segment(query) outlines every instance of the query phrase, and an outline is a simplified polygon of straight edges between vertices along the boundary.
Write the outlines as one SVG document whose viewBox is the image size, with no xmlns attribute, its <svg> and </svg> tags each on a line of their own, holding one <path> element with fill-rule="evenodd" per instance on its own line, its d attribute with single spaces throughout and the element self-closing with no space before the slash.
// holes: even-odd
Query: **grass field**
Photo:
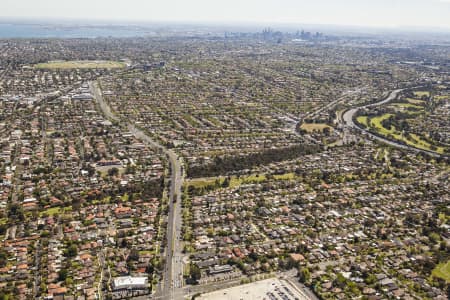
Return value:
<svg viewBox="0 0 450 300">
<path fill-rule="evenodd" d="M 422 140 L 420 137 L 415 134 L 412 134 L 411 132 L 410 136 L 417 144 L 418 145 L 422 146 L 428 149 L 431 145 L 427 142 Z"/>
<path fill-rule="evenodd" d="M 401 141 L 405 142 L 407 145 L 415 147 L 420 149 L 427 150 L 431 150 L 431 144 L 424 140 L 419 136 L 415 134 L 409 134 L 410 138 L 407 138 L 403 135 L 393 126 L 389 130 L 382 125 L 382 121 L 388 119 L 393 114 L 383 114 L 385 115 L 378 116 L 370 119 L 370 123 L 374 126 L 377 132 L 382 135 L 388 137 L 390 136 L 395 139 Z M 443 154 L 444 148 L 438 146 L 435 152 Z"/>
<path fill-rule="evenodd" d="M 401 136 L 397 134 L 394 127 L 388 130 L 387 128 L 383 127 L 382 122 L 387 119 L 394 115 L 392 114 L 383 114 L 383 115 L 372 118 L 371 118 L 370 122 L 377 130 L 380 134 L 385 135 L 392 134 L 395 138 L 399 138 Z"/>
<path fill-rule="evenodd" d="M 437 265 L 435 269 L 432 271 L 432 275 L 436 277 L 442 278 L 442 279 L 446 280 L 447 283 L 450 283 L 450 261 L 445 262 L 447 263 L 442 263 Z"/>
<path fill-rule="evenodd" d="M 45 214 L 49 216 L 54 216 L 55 214 L 59 214 L 61 212 L 61 208 L 59 207 L 54 207 L 50 208 L 46 210 L 39 213 L 40 217 L 41 217 Z"/>
<path fill-rule="evenodd" d="M 357 118 L 357 122 L 360 124 L 365 125 L 363 126 L 368 127 L 368 117 L 366 116 L 360 116 L 358 117 Z"/>
<path fill-rule="evenodd" d="M 430 96 L 430 92 L 426 91 L 415 91 L 414 94 L 417 97 L 427 96 L 428 97 Z"/>
<path fill-rule="evenodd" d="M 423 106 L 417 105 L 410 103 L 393 103 L 389 106 L 397 107 L 405 109 L 409 109 L 409 108 L 418 110 L 422 110 L 424 109 Z"/>
<path fill-rule="evenodd" d="M 437 101 L 445 100 L 450 99 L 450 96 L 448 95 L 438 95 L 440 96 L 436 96 L 433 98 Z"/>
<path fill-rule="evenodd" d="M 425 101 L 423 100 L 416 99 L 410 98 L 406 98 L 407 101 L 412 104 L 416 104 L 420 105 L 425 103 Z"/>
<path fill-rule="evenodd" d="M 431 150 L 431 144 L 426 141 L 425 141 L 415 134 L 412 134 L 411 132 L 410 136 L 412 137 L 413 141 L 412 145 L 413 145 L 416 147 L 427 150 Z M 441 154 L 444 153 L 444 148 L 442 147 L 437 147 L 436 150 L 436 152 Z"/>
<path fill-rule="evenodd" d="M 262 174 L 253 174 L 253 175 L 237 177 L 235 176 L 231 176 L 230 185 L 230 187 L 236 187 L 242 184 L 248 183 L 261 182 L 266 180 L 266 176 Z M 206 178 L 192 179 L 187 181 L 187 184 L 196 188 L 200 188 L 208 186 L 213 185 L 215 184 L 216 180 L 219 180 L 220 184 L 224 183 L 225 177 L 209 177 L 211 178 Z"/>
<path fill-rule="evenodd" d="M 42 63 L 35 65 L 35 68 L 40 69 L 110 69 L 125 68 L 126 64 L 121 62 L 113 61 L 51 61 L 47 63 Z"/>
<path fill-rule="evenodd" d="M 236 176 L 231 176 L 229 187 L 237 187 L 244 184 L 254 183 L 258 183 L 263 182 L 267 180 L 266 174 L 253 174 L 251 175 L 238 177 Z M 214 177 L 193 179 L 187 180 L 186 183 L 187 186 L 192 186 L 196 188 L 204 188 L 208 186 L 214 186 L 217 179 L 221 185 L 224 181 L 226 177 L 220 177 Z M 286 174 L 275 175 L 272 177 L 276 180 L 290 180 L 294 179 L 296 175 L 293 173 L 284 173 Z"/>
<path fill-rule="evenodd" d="M 295 179 L 296 176 L 295 173 L 285 173 L 287 174 L 278 175 L 274 175 L 274 178 L 277 180 L 291 180 Z"/>
<path fill-rule="evenodd" d="M 328 126 L 330 125 L 319 123 L 303 123 L 300 128 L 308 132 L 318 131 L 322 131 L 326 128 L 330 128 L 331 131 L 332 129 L 332 127 Z"/>
</svg>

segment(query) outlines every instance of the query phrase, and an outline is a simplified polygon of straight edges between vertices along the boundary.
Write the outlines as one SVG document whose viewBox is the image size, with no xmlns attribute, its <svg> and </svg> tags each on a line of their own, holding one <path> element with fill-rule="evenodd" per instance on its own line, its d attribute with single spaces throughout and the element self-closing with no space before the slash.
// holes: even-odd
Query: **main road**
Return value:
<svg viewBox="0 0 450 300">
<path fill-rule="evenodd" d="M 124 126 L 138 139 L 165 154 L 169 161 L 171 168 L 171 172 L 169 198 L 169 212 L 166 237 L 167 245 L 164 258 L 165 260 L 162 284 L 156 294 L 164 299 L 174 299 L 175 295 L 179 295 L 178 291 L 183 287 L 183 271 L 181 233 L 182 217 L 181 200 L 183 177 L 182 166 L 182 159 L 172 150 L 167 148 L 155 141 L 143 131 L 128 120 L 123 120 L 114 114 L 108 104 L 104 100 L 100 89 L 97 82 L 90 82 L 89 85 L 92 93 L 104 115 L 109 119 L 116 122 Z"/>
<path fill-rule="evenodd" d="M 407 145 L 376 135 L 361 127 L 354 123 L 353 119 L 358 110 L 363 109 L 384 105 L 397 98 L 398 94 L 405 89 L 398 89 L 391 92 L 386 99 L 378 102 L 354 108 L 348 110 L 343 114 L 342 118 L 344 123 L 349 127 L 358 130 L 363 133 L 367 136 L 373 139 L 384 143 L 397 148 L 408 150 L 418 153 L 425 153 L 432 156 L 437 157 L 441 156 L 437 153 L 421 149 L 411 146 Z"/>
</svg>

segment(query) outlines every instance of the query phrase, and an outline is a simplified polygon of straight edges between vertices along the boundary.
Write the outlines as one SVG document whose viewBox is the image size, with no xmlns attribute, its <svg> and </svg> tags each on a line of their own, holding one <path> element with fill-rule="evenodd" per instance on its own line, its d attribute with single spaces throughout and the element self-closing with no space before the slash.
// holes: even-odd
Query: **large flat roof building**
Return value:
<svg viewBox="0 0 450 300">
<path fill-rule="evenodd" d="M 146 289 L 148 286 L 148 278 L 146 277 L 140 277 L 125 276 L 121 277 L 117 277 L 113 279 L 113 287 L 112 285 L 113 290 L 134 289 Z"/>
</svg>

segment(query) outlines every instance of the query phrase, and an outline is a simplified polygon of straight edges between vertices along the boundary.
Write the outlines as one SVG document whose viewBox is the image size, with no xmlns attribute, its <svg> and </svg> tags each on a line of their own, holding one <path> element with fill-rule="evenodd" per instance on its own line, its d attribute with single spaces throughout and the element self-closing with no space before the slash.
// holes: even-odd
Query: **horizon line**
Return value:
<svg viewBox="0 0 450 300">
<path fill-rule="evenodd" d="M 133 19 L 107 18 L 58 17 L 50 16 L 0 16 L 0 24 L 3 20 L 16 21 L 42 21 L 51 23 L 54 22 L 102 22 L 115 23 L 123 26 L 159 24 L 173 24 L 208 25 L 232 27 L 243 26 L 258 26 L 267 27 L 271 25 L 276 26 L 292 27 L 296 26 L 321 27 L 335 27 L 335 29 L 358 29 L 377 30 L 398 31 L 405 33 L 425 33 L 429 32 L 436 33 L 446 33 L 450 34 L 450 27 L 440 26 L 426 26 L 404 25 L 378 25 L 344 24 L 322 23 L 308 23 L 284 21 L 267 21 L 245 20 L 191 20 L 187 19 L 183 20 L 167 20 L 161 19 L 155 20 Z M 88 24 L 77 24 L 80 25 L 90 25 Z M 101 24 L 104 25 L 114 25 L 112 24 Z"/>
<path fill-rule="evenodd" d="M 338 32 L 343 31 L 347 33 L 383 34 L 387 33 L 420 34 L 430 33 L 435 34 L 450 34 L 450 27 L 425 26 L 405 25 L 386 26 L 378 25 L 339 24 L 289 22 L 277 21 L 263 21 L 247 20 L 243 21 L 223 20 L 218 21 L 196 20 L 155 20 L 133 19 L 93 18 L 52 17 L 16 16 L 0 16 L 0 24 L 9 21 L 17 22 L 19 26 L 22 21 L 24 25 L 42 25 L 40 24 L 27 24 L 27 22 L 34 21 L 56 25 L 62 25 L 57 22 L 74 22 L 73 26 L 90 25 L 112 26 L 114 25 L 125 26 L 164 25 L 189 25 L 202 26 L 225 27 L 248 27 L 254 29 L 257 27 L 266 28 L 272 26 L 278 26 L 293 30 L 297 27 L 319 27 L 323 29 L 330 29 Z M 110 24 L 104 24 L 105 22 Z"/>
</svg>

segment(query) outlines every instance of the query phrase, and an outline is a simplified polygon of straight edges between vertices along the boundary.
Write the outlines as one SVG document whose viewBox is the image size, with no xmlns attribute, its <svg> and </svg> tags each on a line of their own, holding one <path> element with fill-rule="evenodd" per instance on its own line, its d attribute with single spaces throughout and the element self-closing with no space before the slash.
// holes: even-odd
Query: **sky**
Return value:
<svg viewBox="0 0 450 300">
<path fill-rule="evenodd" d="M 48 18 L 59 19 L 88 19 L 130 21 L 155 21 L 236 23 L 240 22 L 263 23 L 327 24 L 397 28 L 395 27 L 437 28 L 450 29 L 450 0 L 1 0 L 0 17 Z"/>
</svg>

